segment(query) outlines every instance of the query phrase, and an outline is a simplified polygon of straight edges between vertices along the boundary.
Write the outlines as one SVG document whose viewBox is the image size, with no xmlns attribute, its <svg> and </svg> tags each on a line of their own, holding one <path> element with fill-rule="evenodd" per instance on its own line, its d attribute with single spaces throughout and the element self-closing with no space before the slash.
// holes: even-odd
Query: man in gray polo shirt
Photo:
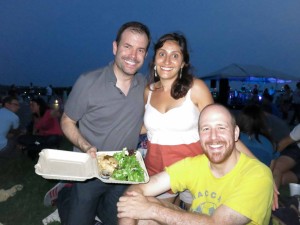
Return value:
<svg viewBox="0 0 300 225">
<path fill-rule="evenodd" d="M 62 118 L 61 123 L 65 136 L 74 144 L 74 151 L 78 151 L 89 154 L 94 158 L 96 155 L 96 151 L 111 151 L 120 150 L 125 147 L 132 149 L 136 148 L 143 120 L 144 106 L 143 94 L 146 83 L 145 78 L 136 72 L 142 67 L 147 53 L 150 42 L 150 34 L 148 28 L 144 25 L 138 22 L 130 22 L 123 25 L 119 30 L 116 39 L 113 43 L 113 53 L 115 57 L 114 61 L 107 66 L 98 70 L 81 75 L 75 84 L 68 98 Z M 104 224 L 111 225 L 117 224 L 117 211 L 116 204 L 118 199 L 126 188 L 126 185 L 108 184 L 102 182 L 98 179 L 92 179 L 85 182 L 76 182 L 73 186 L 68 200 L 64 199 L 62 195 L 64 191 L 59 192 L 58 203 L 59 213 L 61 218 L 62 224 L 75 225 L 93 225 L 96 214 Z"/>
</svg>

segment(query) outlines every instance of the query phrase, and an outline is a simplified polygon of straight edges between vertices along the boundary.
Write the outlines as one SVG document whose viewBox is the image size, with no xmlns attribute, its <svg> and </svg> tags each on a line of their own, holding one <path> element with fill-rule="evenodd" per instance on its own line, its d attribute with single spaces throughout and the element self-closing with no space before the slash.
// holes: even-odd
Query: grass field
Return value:
<svg viewBox="0 0 300 225">
<path fill-rule="evenodd" d="M 37 160 L 33 161 L 25 154 L 21 154 L 19 157 L 11 159 L 4 159 L 0 158 L 0 189 L 7 189 L 17 184 L 21 184 L 24 186 L 22 190 L 16 193 L 17 194 L 6 201 L 0 203 L 0 223 L 7 225 L 38 225 L 43 224 L 42 220 L 56 209 L 55 207 L 47 207 L 43 205 L 44 194 L 57 183 L 57 180 L 47 180 L 35 173 L 34 165 L 36 164 Z M 65 139 L 61 145 L 60 149 L 70 150 L 71 146 Z M 59 223 L 51 223 L 51 225 L 61 224 Z"/>
</svg>

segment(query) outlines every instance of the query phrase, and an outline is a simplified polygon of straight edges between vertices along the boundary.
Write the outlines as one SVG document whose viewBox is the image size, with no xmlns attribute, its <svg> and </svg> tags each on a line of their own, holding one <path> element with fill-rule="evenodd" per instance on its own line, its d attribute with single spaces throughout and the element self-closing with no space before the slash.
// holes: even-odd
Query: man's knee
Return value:
<svg viewBox="0 0 300 225">
<path fill-rule="evenodd" d="M 293 168 L 296 164 L 295 160 L 287 156 L 282 156 L 280 157 L 276 160 L 273 171 L 274 174 L 275 171 L 279 171 L 284 172 L 289 170 Z"/>
</svg>

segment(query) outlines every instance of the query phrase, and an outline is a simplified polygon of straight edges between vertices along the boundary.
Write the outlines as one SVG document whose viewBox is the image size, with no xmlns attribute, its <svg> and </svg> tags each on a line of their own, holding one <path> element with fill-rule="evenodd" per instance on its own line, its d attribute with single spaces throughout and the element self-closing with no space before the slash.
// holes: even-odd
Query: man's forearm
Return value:
<svg viewBox="0 0 300 225">
<path fill-rule="evenodd" d="M 92 146 L 81 134 L 79 130 L 76 125 L 76 123 L 72 121 L 64 114 L 62 117 L 61 122 L 61 124 L 62 130 L 65 135 L 70 141 L 71 143 L 80 149 L 84 152 L 87 152 Z"/>
<path fill-rule="evenodd" d="M 153 212 L 153 216 L 152 220 L 153 220 L 161 224 L 176 225 L 184 225 L 188 224 L 191 225 L 198 224 L 196 225 L 207 224 L 205 225 L 211 224 L 211 217 L 202 214 L 200 219 L 200 214 L 198 214 L 190 212 L 185 211 L 180 208 L 173 205 L 168 205 L 168 207 L 165 206 L 165 204 L 161 205 L 157 204 L 155 208 L 154 206 Z"/>
<path fill-rule="evenodd" d="M 119 218 L 118 223 L 118 225 L 137 225 L 138 221 L 130 218 Z"/>
<path fill-rule="evenodd" d="M 222 205 L 215 210 L 214 214 L 210 216 L 208 215 L 190 212 L 179 209 L 169 208 L 162 205 L 157 204 L 154 208 L 152 206 L 151 219 L 161 224 L 176 225 L 187 225 L 185 224 L 194 225 L 217 225 L 221 224 L 226 225 L 235 224 L 237 225 L 248 224 L 251 220 L 245 216 L 237 212 L 226 206 Z"/>
</svg>

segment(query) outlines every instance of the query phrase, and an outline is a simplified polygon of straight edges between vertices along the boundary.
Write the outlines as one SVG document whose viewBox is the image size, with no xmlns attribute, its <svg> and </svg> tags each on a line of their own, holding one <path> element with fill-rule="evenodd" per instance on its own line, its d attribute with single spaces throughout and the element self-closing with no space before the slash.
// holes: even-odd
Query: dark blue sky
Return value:
<svg viewBox="0 0 300 225">
<path fill-rule="evenodd" d="M 149 26 L 154 42 L 164 33 L 175 31 L 182 31 L 189 40 L 191 55 L 191 62 L 195 69 L 196 74 L 200 77 L 233 63 L 248 64 L 256 64 L 296 76 L 300 76 L 300 0 L 200 0 L 114 0 L 108 1 L 96 0 L 3 0 L 0 3 L 0 84 L 28 85 L 31 81 L 35 85 L 44 86 L 51 84 L 55 86 L 71 86 L 81 73 L 103 66 L 113 59 L 112 48 L 112 42 L 120 25 L 127 21 L 136 20 L 143 22 Z M 148 60 L 153 56 L 150 50 Z M 142 72 L 147 73 L 147 69 L 143 68 Z"/>
</svg>

